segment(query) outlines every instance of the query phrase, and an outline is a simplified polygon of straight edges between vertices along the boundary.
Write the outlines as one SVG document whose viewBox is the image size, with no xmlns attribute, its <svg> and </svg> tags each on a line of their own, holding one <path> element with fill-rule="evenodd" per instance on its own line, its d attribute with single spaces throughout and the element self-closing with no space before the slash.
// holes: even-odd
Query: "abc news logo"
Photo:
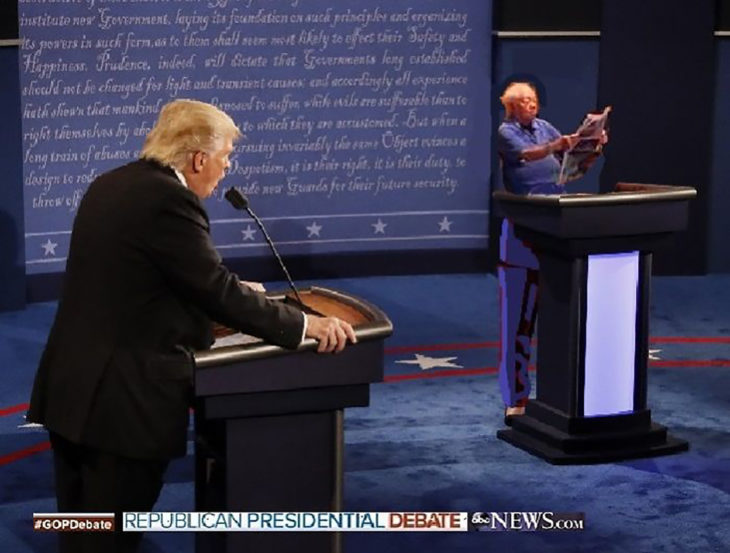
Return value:
<svg viewBox="0 0 730 553">
<path fill-rule="evenodd" d="M 477 531 L 582 531 L 585 527 L 585 513 L 531 512 L 475 512 L 470 514 L 469 521 L 470 530 Z"/>
</svg>

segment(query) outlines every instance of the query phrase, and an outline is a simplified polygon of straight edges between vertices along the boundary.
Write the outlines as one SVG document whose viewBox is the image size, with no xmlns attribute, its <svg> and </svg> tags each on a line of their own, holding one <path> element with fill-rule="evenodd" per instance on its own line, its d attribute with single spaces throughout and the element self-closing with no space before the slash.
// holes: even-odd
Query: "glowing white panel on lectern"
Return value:
<svg viewBox="0 0 730 553">
<path fill-rule="evenodd" d="M 585 369 L 584 390 L 584 416 L 612 415 L 634 411 L 634 402 L 636 326 L 639 272 L 639 251 L 625 253 L 593 255 L 588 257 Z"/>
</svg>

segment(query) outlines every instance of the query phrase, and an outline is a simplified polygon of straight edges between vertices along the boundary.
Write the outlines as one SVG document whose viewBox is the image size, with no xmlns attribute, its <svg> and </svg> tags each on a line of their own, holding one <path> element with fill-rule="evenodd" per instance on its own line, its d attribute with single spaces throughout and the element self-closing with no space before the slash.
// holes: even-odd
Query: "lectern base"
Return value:
<svg viewBox="0 0 730 553">
<path fill-rule="evenodd" d="M 513 429 L 505 429 L 497 432 L 498 438 L 556 465 L 581 464 L 591 464 L 666 455 L 689 450 L 689 445 L 687 441 L 675 438 L 668 434 L 664 426 L 654 423 L 644 431 L 623 434 L 615 432 L 593 433 L 589 435 L 571 434 L 545 424 L 528 416 L 522 416 L 515 421 Z"/>
</svg>

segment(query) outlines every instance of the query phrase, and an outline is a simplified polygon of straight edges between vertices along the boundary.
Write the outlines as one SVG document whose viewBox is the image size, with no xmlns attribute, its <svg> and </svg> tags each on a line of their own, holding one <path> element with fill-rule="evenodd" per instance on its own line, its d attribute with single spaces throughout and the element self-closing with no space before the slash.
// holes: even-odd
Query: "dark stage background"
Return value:
<svg viewBox="0 0 730 553">
<path fill-rule="evenodd" d="M 20 4 L 20 36 L 33 41 L 17 46 L 17 5 L 6 1 L 1 8 L 3 40 L 0 50 L 1 90 L 4 177 L 0 218 L 4 289 L 0 296 L 0 308 L 18 308 L 24 301 L 57 297 L 74 206 L 91 176 L 134 156 L 157 105 L 177 95 L 220 102 L 248 132 L 248 146 L 239 148 L 239 164 L 224 184 L 244 188 L 286 257 L 295 278 L 488 270 L 494 253 L 495 221 L 489 221 L 489 190 L 499 184 L 490 137 L 502 115 L 497 98 L 505 82 L 520 77 L 535 81 L 541 93 L 542 115 L 565 133 L 576 127 L 585 111 L 613 104 L 611 142 L 603 159 L 573 190 L 604 191 L 619 179 L 695 186 L 701 192 L 694 203 L 690 228 L 656 256 L 655 270 L 662 274 L 700 274 L 730 271 L 727 177 L 730 160 L 719 153 L 730 138 L 729 2 L 667 2 L 638 10 L 627 2 L 569 1 L 481 2 L 382 3 L 364 0 L 337 7 L 321 2 L 251 4 L 230 1 L 218 9 L 173 1 L 165 10 L 153 5 L 79 3 L 58 12 L 76 22 L 66 27 L 33 16 L 53 13 L 52 5 L 30 2 Z M 278 275 L 256 228 L 215 198 L 209 202 L 216 242 L 231 266 L 253 279 L 266 280 Z M 273 15 L 290 20 L 266 25 L 236 17 Z M 237 83 L 235 90 L 201 88 L 216 78 Z M 167 16 L 138 26 L 125 16 Z M 299 23 L 295 16 L 327 15 L 332 19 Z M 337 56 L 361 58 L 353 65 L 336 64 Z M 271 88 L 271 82 L 287 80 L 289 89 Z M 80 41 L 74 44 L 39 41 L 58 38 Z M 385 20 L 362 19 L 367 14 L 385 14 Z M 60 58 L 69 66 L 47 66 Z M 241 44 L 256 35 L 260 44 Z M 430 19 L 413 19 L 413 14 L 430 14 Z M 105 105 L 120 111 L 102 115 Z M 257 79 L 265 79 L 264 89 L 255 88 Z M 174 39 L 190 43 L 174 47 Z"/>
</svg>

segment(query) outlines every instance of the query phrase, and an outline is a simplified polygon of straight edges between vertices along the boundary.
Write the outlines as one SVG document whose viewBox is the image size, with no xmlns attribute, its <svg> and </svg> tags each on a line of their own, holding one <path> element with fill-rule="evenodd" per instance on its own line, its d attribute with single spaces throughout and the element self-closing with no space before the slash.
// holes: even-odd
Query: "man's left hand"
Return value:
<svg viewBox="0 0 730 553">
<path fill-rule="evenodd" d="M 348 340 L 354 344 L 357 340 L 353 329 L 350 324 L 335 317 L 322 317 L 306 314 L 307 319 L 306 336 L 314 338 L 318 341 L 318 345 L 317 352 L 322 353 L 339 352 L 343 350 Z"/>
</svg>

